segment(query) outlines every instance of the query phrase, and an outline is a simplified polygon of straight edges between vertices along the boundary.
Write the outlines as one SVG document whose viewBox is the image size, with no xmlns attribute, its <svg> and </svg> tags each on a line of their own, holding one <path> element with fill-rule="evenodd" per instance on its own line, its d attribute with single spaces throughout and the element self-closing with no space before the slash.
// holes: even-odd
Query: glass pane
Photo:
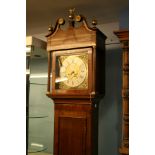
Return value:
<svg viewBox="0 0 155 155">
<path fill-rule="evenodd" d="M 55 88 L 58 89 L 88 89 L 88 51 L 84 50 L 83 49 L 82 53 L 68 54 L 57 55 L 56 58 L 56 67 L 55 78 L 56 76 L 55 84 Z"/>
</svg>

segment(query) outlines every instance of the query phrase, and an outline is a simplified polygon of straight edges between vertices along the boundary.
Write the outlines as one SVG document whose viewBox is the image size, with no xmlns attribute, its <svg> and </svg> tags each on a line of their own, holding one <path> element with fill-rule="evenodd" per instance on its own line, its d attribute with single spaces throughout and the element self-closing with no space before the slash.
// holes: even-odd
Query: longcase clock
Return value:
<svg viewBox="0 0 155 155">
<path fill-rule="evenodd" d="M 65 24 L 65 20 L 62 18 L 58 19 L 54 28 L 52 27 L 49 28 L 50 33 L 46 36 L 47 38 L 48 64 L 48 81 L 47 96 L 54 100 L 55 107 L 54 124 L 54 155 L 98 155 L 98 104 L 100 100 L 104 95 L 105 91 L 105 41 L 106 37 L 100 30 L 96 28 L 96 23 L 95 19 L 92 23 L 94 25 L 91 27 L 88 26 L 86 19 L 83 15 L 75 15 L 73 9 L 69 9 L 68 28 L 60 28 Z"/>
</svg>

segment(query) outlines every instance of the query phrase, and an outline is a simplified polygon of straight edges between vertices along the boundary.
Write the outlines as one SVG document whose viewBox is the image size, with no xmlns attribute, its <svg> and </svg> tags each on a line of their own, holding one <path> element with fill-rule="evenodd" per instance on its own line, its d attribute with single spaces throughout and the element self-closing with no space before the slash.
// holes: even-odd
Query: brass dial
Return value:
<svg viewBox="0 0 155 155">
<path fill-rule="evenodd" d="M 63 83 L 69 87 L 77 87 L 81 84 L 82 84 L 85 79 L 87 75 L 87 67 L 83 60 L 79 57 L 75 55 L 71 56 L 68 56 L 62 63 L 62 65 L 60 69 L 60 77 L 64 79 L 64 78 L 66 79 Z"/>
</svg>

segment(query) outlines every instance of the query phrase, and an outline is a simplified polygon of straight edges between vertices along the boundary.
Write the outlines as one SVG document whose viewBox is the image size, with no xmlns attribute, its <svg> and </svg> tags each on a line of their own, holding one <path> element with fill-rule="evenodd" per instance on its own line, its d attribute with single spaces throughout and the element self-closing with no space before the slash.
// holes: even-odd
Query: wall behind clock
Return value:
<svg viewBox="0 0 155 155">
<path fill-rule="evenodd" d="M 119 145 L 120 147 L 121 133 L 121 50 L 118 48 L 113 49 L 107 45 L 106 48 L 107 49 L 106 54 L 106 91 L 105 96 L 101 101 L 99 107 L 99 155 L 105 155 L 103 154 L 114 155 L 119 155 L 118 150 Z"/>
<path fill-rule="evenodd" d="M 99 155 L 119 155 L 118 149 L 120 145 L 121 135 L 121 79 L 122 81 L 121 74 L 122 74 L 121 69 L 122 55 L 119 41 L 118 39 L 113 33 L 114 30 L 119 30 L 119 24 L 120 23 L 117 22 L 113 23 L 109 23 L 97 26 L 102 32 L 106 34 L 107 38 L 106 43 L 106 80 L 105 78 L 106 84 L 106 92 L 104 97 L 101 101 L 99 107 L 99 147 Z M 101 72 L 102 70 L 102 65 L 100 68 Z"/>
</svg>

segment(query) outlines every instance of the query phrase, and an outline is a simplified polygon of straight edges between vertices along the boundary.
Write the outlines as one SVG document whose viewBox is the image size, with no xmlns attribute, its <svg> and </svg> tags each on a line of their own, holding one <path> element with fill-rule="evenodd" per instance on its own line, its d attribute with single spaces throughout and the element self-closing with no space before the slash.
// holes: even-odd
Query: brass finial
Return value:
<svg viewBox="0 0 155 155">
<path fill-rule="evenodd" d="M 95 20 L 92 20 L 92 25 L 95 26 L 97 25 L 97 20 L 93 19 Z"/>
<path fill-rule="evenodd" d="M 59 18 L 58 21 L 59 24 L 61 25 L 65 24 L 65 20 L 63 18 Z"/>
<path fill-rule="evenodd" d="M 48 30 L 48 31 L 52 32 L 53 30 L 53 29 L 52 25 L 49 25 Z"/>
<path fill-rule="evenodd" d="M 75 8 L 71 8 L 70 10 L 69 8 L 69 19 L 74 19 Z"/>
<path fill-rule="evenodd" d="M 75 16 L 75 20 L 78 22 L 79 22 L 83 19 L 82 18 L 80 15 L 76 15 L 78 16 Z"/>
<path fill-rule="evenodd" d="M 69 23 L 70 27 L 74 27 L 74 23 L 75 23 L 74 19 L 75 17 L 74 12 L 75 14 L 75 8 L 71 8 L 73 9 L 69 9 Z"/>
</svg>

